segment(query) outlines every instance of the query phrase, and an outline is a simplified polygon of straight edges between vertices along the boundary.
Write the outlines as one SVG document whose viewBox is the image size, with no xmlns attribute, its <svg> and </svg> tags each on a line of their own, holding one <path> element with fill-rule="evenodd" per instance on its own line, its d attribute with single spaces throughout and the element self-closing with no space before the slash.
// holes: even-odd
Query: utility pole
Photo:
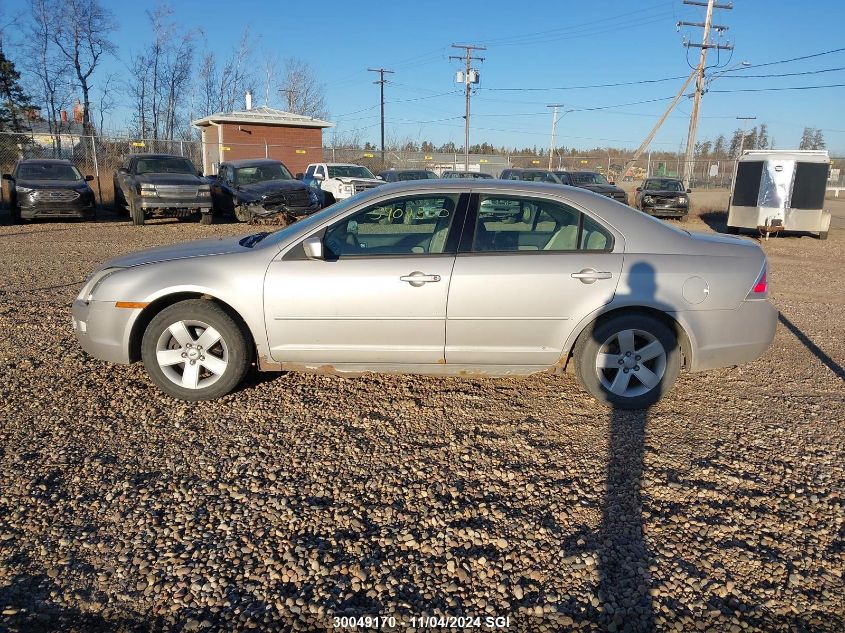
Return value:
<svg viewBox="0 0 845 633">
<path fill-rule="evenodd" d="M 687 48 L 693 47 L 700 48 L 699 62 L 696 68 L 696 82 L 693 106 L 691 111 L 684 170 L 684 180 L 689 187 L 693 169 L 693 159 L 701 97 L 705 87 L 705 73 L 707 50 L 711 48 L 730 50 L 734 47 L 729 44 L 725 45 L 709 43 L 710 30 L 725 31 L 728 27 L 720 25 L 712 25 L 712 15 L 714 9 L 733 9 L 732 3 L 718 3 L 713 0 L 702 1 L 696 0 L 683 0 L 683 4 L 706 7 L 705 21 L 701 23 L 680 21 L 676 25 L 699 27 L 703 29 L 702 44 L 684 43 Z"/>
<path fill-rule="evenodd" d="M 470 119 L 470 105 L 471 87 L 473 83 L 478 83 L 478 73 L 471 68 L 471 61 L 478 61 L 483 62 L 485 58 L 481 57 L 473 57 L 472 51 L 477 50 L 486 50 L 486 47 L 470 45 L 465 45 L 453 44 L 452 47 L 465 50 L 465 56 L 449 56 L 450 60 L 465 60 L 466 66 L 463 78 L 466 93 L 465 116 L 465 172 L 468 172 L 469 158 L 469 141 Z"/>
<path fill-rule="evenodd" d="M 549 170 L 552 170 L 552 156 L 555 148 L 556 136 L 556 127 L 558 119 L 558 108 L 563 107 L 564 104 L 550 104 L 546 106 L 554 109 L 553 110 L 551 137 L 549 155 Z"/>
<path fill-rule="evenodd" d="M 385 103 L 384 98 L 384 85 L 387 81 L 383 78 L 385 73 L 393 74 L 394 71 L 381 68 L 376 69 L 372 68 L 368 68 L 368 72 L 374 72 L 379 73 L 380 79 L 372 83 L 380 85 L 381 126 L 381 159 L 382 167 L 384 167 L 385 161 L 385 112 L 384 107 Z"/>
<path fill-rule="evenodd" d="M 751 120 L 756 120 L 756 116 L 739 116 L 735 119 L 743 121 L 742 126 L 742 133 L 740 145 L 738 154 L 737 158 L 741 157 L 744 147 L 744 139 L 746 134 L 747 122 Z"/>
</svg>

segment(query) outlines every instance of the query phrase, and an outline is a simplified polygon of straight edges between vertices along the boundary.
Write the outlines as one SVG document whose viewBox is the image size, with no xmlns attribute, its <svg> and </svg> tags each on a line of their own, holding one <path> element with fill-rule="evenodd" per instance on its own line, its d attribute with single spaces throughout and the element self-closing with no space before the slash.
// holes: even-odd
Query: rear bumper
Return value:
<svg viewBox="0 0 845 633">
<path fill-rule="evenodd" d="M 113 302 L 74 300 L 72 307 L 72 318 L 74 331 L 78 342 L 85 352 L 95 358 L 114 363 L 126 364 L 130 363 L 128 342 L 132 324 L 141 310 L 116 308 Z"/>
<path fill-rule="evenodd" d="M 679 319 L 687 327 L 687 331 L 695 336 L 690 371 L 700 371 L 733 366 L 753 361 L 763 355 L 773 341 L 779 312 L 768 300 L 743 301 L 735 310 L 713 310 L 691 311 L 677 314 Z"/>
</svg>

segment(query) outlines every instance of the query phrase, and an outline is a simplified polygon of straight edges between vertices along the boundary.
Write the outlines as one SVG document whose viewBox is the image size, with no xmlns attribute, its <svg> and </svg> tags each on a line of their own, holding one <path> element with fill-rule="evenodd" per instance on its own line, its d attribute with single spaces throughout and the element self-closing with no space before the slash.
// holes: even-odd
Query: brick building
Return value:
<svg viewBox="0 0 845 633">
<path fill-rule="evenodd" d="M 251 158 L 270 158 L 281 160 L 293 174 L 304 171 L 309 163 L 322 161 L 322 130 L 335 124 L 325 121 L 264 106 L 233 112 L 213 114 L 191 122 L 202 134 L 203 174 L 215 173 L 220 162 Z"/>
</svg>

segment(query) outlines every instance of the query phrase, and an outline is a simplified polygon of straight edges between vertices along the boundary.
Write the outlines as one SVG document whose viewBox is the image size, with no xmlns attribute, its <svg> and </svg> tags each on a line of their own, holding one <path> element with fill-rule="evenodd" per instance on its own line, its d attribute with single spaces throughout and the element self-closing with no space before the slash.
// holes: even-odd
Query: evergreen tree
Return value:
<svg viewBox="0 0 845 633">
<path fill-rule="evenodd" d="M 20 83 L 20 74 L 16 69 L 14 63 L 6 57 L 4 52 L 0 46 L 0 131 L 22 132 L 26 129 L 27 112 L 34 109 L 29 96 L 24 91 Z"/>
<path fill-rule="evenodd" d="M 812 145 L 812 149 L 817 150 L 822 150 L 826 148 L 826 144 L 824 140 L 822 130 L 817 128 L 813 131 Z"/>
<path fill-rule="evenodd" d="M 720 134 L 716 139 L 713 146 L 713 152 L 714 156 L 718 157 L 722 157 L 725 153 L 726 149 L 726 140 L 724 135 Z"/>
<path fill-rule="evenodd" d="M 803 130 L 801 140 L 798 148 L 802 150 L 813 149 L 813 144 L 814 140 L 813 135 L 814 131 L 813 128 L 805 127 Z"/>
<path fill-rule="evenodd" d="M 756 141 L 756 149 L 768 149 L 770 145 L 768 134 L 767 124 L 763 123 L 760 126 Z"/>
<path fill-rule="evenodd" d="M 730 142 L 729 149 L 729 153 L 730 157 L 734 158 L 738 157 L 739 153 L 740 145 L 742 141 L 743 135 L 743 131 L 740 129 L 736 129 L 734 132 Z"/>
<path fill-rule="evenodd" d="M 756 149 L 758 141 L 758 130 L 755 125 L 749 132 L 745 139 L 743 146 L 744 149 Z"/>
</svg>

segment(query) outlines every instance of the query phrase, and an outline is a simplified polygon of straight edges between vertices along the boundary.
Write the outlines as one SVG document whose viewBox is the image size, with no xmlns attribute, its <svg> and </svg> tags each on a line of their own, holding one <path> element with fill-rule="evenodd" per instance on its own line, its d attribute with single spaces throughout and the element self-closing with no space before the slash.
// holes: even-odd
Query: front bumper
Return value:
<svg viewBox="0 0 845 633">
<path fill-rule="evenodd" d="M 694 334 L 695 339 L 693 343 L 691 371 L 700 371 L 733 366 L 753 361 L 763 355 L 773 341 L 778 319 L 778 310 L 767 300 L 751 300 L 742 302 L 735 310 L 706 310 L 678 313 L 678 317 L 689 333 Z"/>
<path fill-rule="evenodd" d="M 206 212 L 210 211 L 212 204 L 211 199 L 205 199 L 193 201 L 176 200 L 156 197 L 150 197 L 148 198 L 140 198 L 140 207 L 145 210 L 171 210 L 176 211 L 185 210 Z"/>
<path fill-rule="evenodd" d="M 96 301 L 87 302 L 77 299 L 72 303 L 72 319 L 74 331 L 78 341 L 83 350 L 92 357 L 112 363 L 128 364 L 130 360 L 129 353 L 129 336 L 132 324 L 141 310 L 133 309 L 116 308 L 114 302 Z"/>
<path fill-rule="evenodd" d="M 247 207 L 256 217 L 270 217 L 282 213 L 288 213 L 295 217 L 304 217 L 322 209 L 319 200 L 313 204 L 306 207 L 291 207 L 283 205 L 274 205 L 269 209 L 265 207 L 260 203 L 248 204 Z"/>
<path fill-rule="evenodd" d="M 642 205 L 642 211 L 647 214 L 656 217 L 683 217 L 688 215 L 688 205 L 668 206 L 656 206 Z"/>
<path fill-rule="evenodd" d="M 20 209 L 22 219 L 54 218 L 82 218 L 86 219 L 94 217 L 96 205 L 93 201 L 82 203 L 77 201 L 64 203 L 60 202 L 52 202 L 46 201 L 41 203 L 26 205 L 21 204 Z"/>
</svg>

